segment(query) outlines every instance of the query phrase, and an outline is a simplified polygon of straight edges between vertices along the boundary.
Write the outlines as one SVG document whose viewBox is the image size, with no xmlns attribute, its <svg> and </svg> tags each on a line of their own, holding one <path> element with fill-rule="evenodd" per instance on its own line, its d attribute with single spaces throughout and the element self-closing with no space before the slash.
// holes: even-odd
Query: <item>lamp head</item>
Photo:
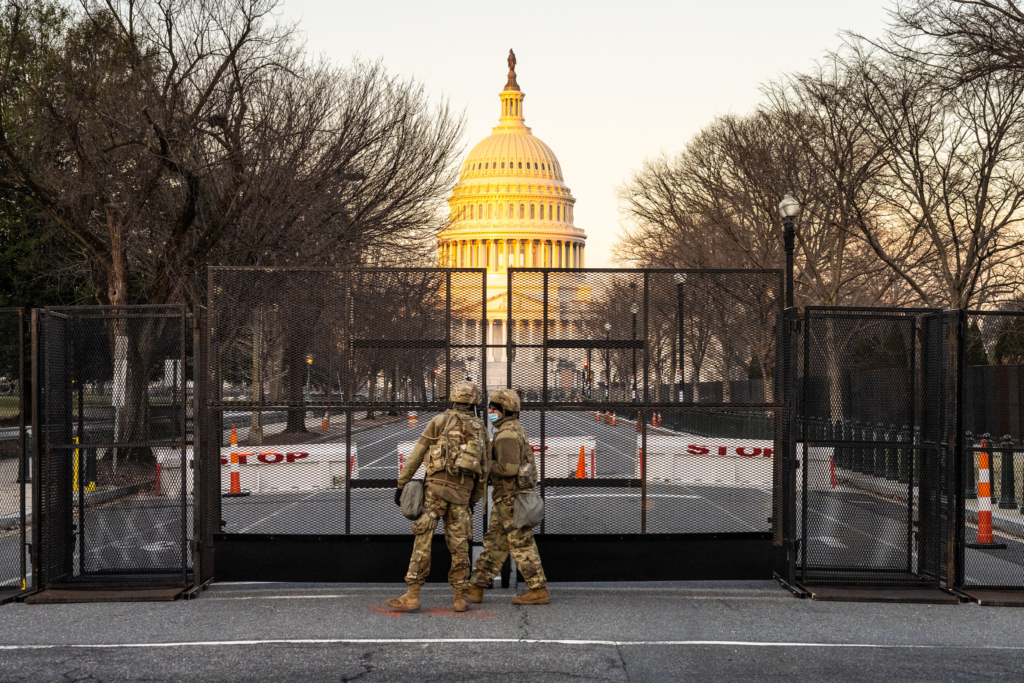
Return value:
<svg viewBox="0 0 1024 683">
<path fill-rule="evenodd" d="M 639 306 L 635 303 L 631 305 L 630 310 L 633 315 L 637 314 L 639 310 Z"/>
<path fill-rule="evenodd" d="M 673 276 L 674 281 L 678 284 L 684 284 L 687 278 L 687 273 L 680 273 L 676 272 Z"/>
<path fill-rule="evenodd" d="M 611 326 L 610 322 L 606 322 L 604 325 L 604 330 L 605 328 L 606 332 L 610 332 Z"/>
<path fill-rule="evenodd" d="M 779 213 L 782 218 L 795 218 L 800 212 L 801 208 L 799 203 L 791 194 L 786 194 L 779 205 Z"/>
</svg>

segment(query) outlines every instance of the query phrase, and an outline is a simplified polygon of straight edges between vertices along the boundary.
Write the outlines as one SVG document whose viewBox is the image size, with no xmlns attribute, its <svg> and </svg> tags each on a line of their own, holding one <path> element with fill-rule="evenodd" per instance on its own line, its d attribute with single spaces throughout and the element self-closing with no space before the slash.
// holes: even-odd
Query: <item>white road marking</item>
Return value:
<svg viewBox="0 0 1024 683">
<path fill-rule="evenodd" d="M 434 638 L 356 639 L 336 638 L 332 639 L 279 639 L 175 642 L 153 643 L 49 644 L 1 645 L 0 650 L 10 651 L 15 650 L 78 649 L 110 649 L 208 647 L 274 645 L 381 644 L 385 645 L 404 644 L 428 645 L 433 644 L 547 644 L 557 645 L 626 647 L 638 646 L 668 646 L 691 647 L 698 646 L 729 647 L 804 648 L 840 649 L 885 649 L 890 650 L 913 649 L 931 650 L 936 649 L 1024 651 L 1024 646 L 925 644 L 828 643 L 813 642 L 687 640 L 661 640 L 639 641 L 556 639 L 475 638 Z"/>
<path fill-rule="evenodd" d="M 631 493 L 604 493 L 582 494 L 552 494 L 549 490 L 546 494 L 545 499 L 558 500 L 572 498 L 590 498 L 613 497 L 633 497 L 637 498 L 641 497 L 641 492 Z M 703 497 L 698 495 L 678 494 L 652 494 L 648 493 L 646 498 L 674 498 L 699 499 Z"/>
</svg>

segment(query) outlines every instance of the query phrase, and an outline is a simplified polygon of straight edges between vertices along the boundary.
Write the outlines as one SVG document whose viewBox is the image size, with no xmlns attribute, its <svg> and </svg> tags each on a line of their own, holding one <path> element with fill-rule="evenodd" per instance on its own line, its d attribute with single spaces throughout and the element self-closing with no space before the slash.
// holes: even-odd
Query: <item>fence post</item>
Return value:
<svg viewBox="0 0 1024 683">
<path fill-rule="evenodd" d="M 1001 447 L 1001 486 L 1000 497 L 998 507 L 1002 509 L 1013 509 L 1017 507 L 1015 496 L 1014 469 L 1014 452 L 1012 438 L 1009 434 L 1003 436 Z"/>
<path fill-rule="evenodd" d="M 885 449 L 877 445 L 872 450 L 874 459 L 872 473 L 877 477 L 885 477 Z M 885 430 L 882 422 L 877 422 L 875 428 L 873 437 L 876 442 L 885 439 Z"/>
<path fill-rule="evenodd" d="M 898 473 L 898 465 L 897 461 L 899 457 L 900 451 L 899 447 L 890 445 L 886 447 L 885 470 L 885 479 L 895 481 L 899 480 Z M 898 440 L 897 431 L 894 424 L 890 423 L 889 427 L 885 431 L 885 437 L 886 441 L 891 442 Z"/>
<path fill-rule="evenodd" d="M 963 451 L 964 459 L 965 498 L 969 500 L 973 500 L 977 498 L 977 492 L 975 480 L 974 447 L 973 433 L 970 431 L 966 431 Z"/>
</svg>

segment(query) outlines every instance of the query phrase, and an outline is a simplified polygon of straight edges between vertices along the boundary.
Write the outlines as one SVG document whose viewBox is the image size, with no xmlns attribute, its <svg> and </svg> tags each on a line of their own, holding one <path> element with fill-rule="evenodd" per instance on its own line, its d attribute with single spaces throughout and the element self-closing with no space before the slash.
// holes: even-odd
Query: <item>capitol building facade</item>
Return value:
<svg viewBox="0 0 1024 683">
<path fill-rule="evenodd" d="M 508 267 L 581 268 L 585 266 L 585 232 L 573 224 L 575 200 L 564 180 L 560 163 L 551 148 L 533 134 L 525 124 L 523 109 L 524 94 L 516 81 L 515 57 L 510 50 L 508 82 L 500 95 L 501 113 L 498 125 L 492 129 L 492 134 L 475 145 L 462 164 L 459 179 L 449 198 L 450 224 L 438 237 L 439 264 L 443 267 L 487 268 L 487 342 L 489 346 L 487 362 L 487 384 L 489 388 L 505 387 L 507 364 L 504 348 L 506 339 Z M 539 337 L 542 303 L 539 292 L 520 291 L 517 287 L 515 311 L 522 338 Z"/>
</svg>

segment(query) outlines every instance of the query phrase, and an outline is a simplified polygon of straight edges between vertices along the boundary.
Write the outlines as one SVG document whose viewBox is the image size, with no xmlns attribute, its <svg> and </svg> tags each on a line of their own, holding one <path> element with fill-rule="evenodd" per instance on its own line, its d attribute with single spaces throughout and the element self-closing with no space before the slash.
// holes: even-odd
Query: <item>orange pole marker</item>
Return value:
<svg viewBox="0 0 1024 683">
<path fill-rule="evenodd" d="M 638 433 L 642 431 L 642 415 L 638 412 L 636 420 L 636 430 Z"/>
<path fill-rule="evenodd" d="M 600 422 L 602 419 L 602 417 L 600 411 L 597 411 L 596 414 L 596 421 Z"/>
<path fill-rule="evenodd" d="M 229 493 L 233 495 L 237 495 L 241 494 L 239 463 L 239 457 L 237 453 L 231 453 L 230 458 L 231 467 L 230 476 L 230 489 Z"/>
<path fill-rule="evenodd" d="M 322 422 L 321 431 L 327 432 L 329 428 L 329 411 L 325 409 L 325 414 Z"/>
<path fill-rule="evenodd" d="M 577 466 L 576 471 L 575 478 L 580 479 L 586 478 L 585 446 L 581 445 L 579 457 Z"/>
<path fill-rule="evenodd" d="M 154 496 L 160 496 L 161 467 L 161 463 L 158 461 L 156 469 L 156 476 L 155 483 Z"/>
<path fill-rule="evenodd" d="M 994 539 L 992 525 L 990 472 L 989 454 L 987 450 L 987 441 L 983 439 L 981 443 L 982 450 L 979 455 L 978 508 L 977 512 L 978 520 L 977 542 L 973 543 L 966 543 L 966 547 L 980 549 L 1006 549 L 1006 543 L 997 543 Z"/>
<path fill-rule="evenodd" d="M 595 471 L 595 450 L 592 448 L 590 452 L 590 477 L 593 478 L 596 476 Z"/>
<path fill-rule="evenodd" d="M 238 440 L 236 426 L 232 423 L 231 430 L 230 441 L 230 445 L 234 447 L 238 445 Z"/>
<path fill-rule="evenodd" d="M 418 428 L 418 415 L 416 411 L 410 411 L 408 414 L 408 427 L 413 428 Z"/>
</svg>

